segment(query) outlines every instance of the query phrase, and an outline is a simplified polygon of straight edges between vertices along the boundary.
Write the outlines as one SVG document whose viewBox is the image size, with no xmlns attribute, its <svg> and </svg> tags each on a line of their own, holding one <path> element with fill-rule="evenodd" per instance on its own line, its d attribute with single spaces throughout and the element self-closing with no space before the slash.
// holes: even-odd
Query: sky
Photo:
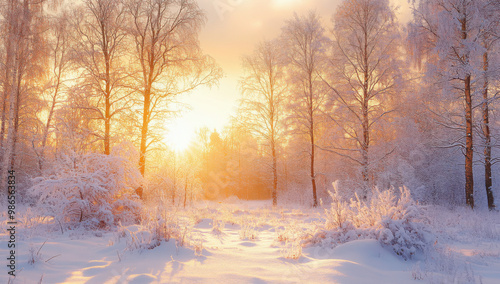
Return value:
<svg viewBox="0 0 500 284">
<path fill-rule="evenodd" d="M 178 117 L 166 123 L 167 134 L 165 134 L 166 142 L 178 150 L 182 150 L 194 138 L 196 129 L 206 126 L 211 130 L 215 129 L 220 132 L 229 122 L 231 116 L 235 114 L 241 94 L 238 81 L 242 75 L 241 61 L 244 55 L 251 54 L 257 43 L 263 40 L 269 40 L 278 36 L 285 21 L 291 18 L 296 11 L 299 15 L 313 9 L 320 14 L 327 31 L 331 28 L 331 17 L 342 0 L 198 0 L 199 5 L 206 13 L 207 21 L 199 36 L 201 46 L 205 53 L 213 56 L 224 72 L 224 76 L 219 85 L 211 88 L 202 87 L 189 94 L 179 96 L 178 101 L 190 107 L 180 113 Z M 400 19 L 404 22 L 409 21 L 409 8 L 407 0 L 391 0 L 393 4 L 400 7 Z"/>
</svg>

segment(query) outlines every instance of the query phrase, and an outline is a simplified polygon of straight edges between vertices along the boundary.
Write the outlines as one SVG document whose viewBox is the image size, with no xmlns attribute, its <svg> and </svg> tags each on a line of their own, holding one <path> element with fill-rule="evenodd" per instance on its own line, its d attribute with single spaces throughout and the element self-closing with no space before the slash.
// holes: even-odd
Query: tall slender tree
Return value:
<svg viewBox="0 0 500 284">
<path fill-rule="evenodd" d="M 333 56 L 330 61 L 331 79 L 325 80 L 332 91 L 332 106 L 335 111 L 327 115 L 343 131 L 343 135 L 346 139 L 354 142 L 354 147 L 337 146 L 329 147 L 330 151 L 351 159 L 361 166 L 361 172 L 363 184 L 362 198 L 366 198 L 368 189 L 370 185 L 371 167 L 371 156 L 370 147 L 374 139 L 372 135 L 377 122 L 379 122 L 393 110 L 390 104 L 391 96 L 396 93 L 402 65 L 399 57 L 400 39 L 397 19 L 395 13 L 395 8 L 391 6 L 388 0 L 346 0 L 340 5 L 333 18 L 334 26 Z"/>
<path fill-rule="evenodd" d="M 7 1 L 4 19 L 6 50 L 3 68 L 4 68 L 2 118 L 2 123 L 0 133 L 0 145 L 2 149 L 0 183 L 5 186 L 7 177 L 7 170 L 14 167 L 20 122 L 20 117 L 33 116 L 32 112 L 23 107 L 30 101 L 37 100 L 34 96 L 36 85 L 36 77 L 42 75 L 45 46 L 43 36 L 43 30 L 45 26 L 45 16 L 43 8 L 45 1 L 34 1 L 30 0 L 18 1 Z"/>
<path fill-rule="evenodd" d="M 205 20 L 205 16 L 194 0 L 131 0 L 127 2 L 128 13 L 131 17 L 130 25 L 127 30 L 133 39 L 135 49 L 133 53 L 134 63 L 138 69 L 136 79 L 139 85 L 140 101 L 143 109 L 138 110 L 142 116 L 139 165 L 140 171 L 144 176 L 146 165 L 146 153 L 150 145 L 156 141 L 151 136 L 150 129 L 151 123 L 157 121 L 167 112 L 168 104 L 177 95 L 191 91 L 201 85 L 211 85 L 217 82 L 222 72 L 211 57 L 203 54 L 198 41 L 198 34 Z"/>
<path fill-rule="evenodd" d="M 298 124 L 296 128 L 300 133 L 307 136 L 309 141 L 310 175 L 313 197 L 313 206 L 316 207 L 318 203 L 316 180 L 315 157 L 317 129 L 322 111 L 321 109 L 325 102 L 327 95 L 326 89 L 320 75 L 325 65 L 326 60 L 325 51 L 328 41 L 324 34 L 324 29 L 321 24 L 319 16 L 315 12 L 310 12 L 304 16 L 295 15 L 292 19 L 287 21 L 282 30 L 282 37 L 286 50 L 291 86 L 292 100 L 291 108 L 294 113 L 294 117 Z"/>
<path fill-rule="evenodd" d="M 456 107 L 463 106 L 463 122 L 457 121 L 454 113 L 454 119 L 450 119 L 436 111 L 433 112 L 441 119 L 440 124 L 445 125 L 450 129 L 459 129 L 463 131 L 460 139 L 453 139 L 455 142 L 448 146 L 459 146 L 464 149 L 465 163 L 465 195 L 467 205 L 474 209 L 474 189 L 473 166 L 474 159 L 473 120 L 473 113 L 474 109 L 473 100 L 474 91 L 472 77 L 478 69 L 475 64 L 476 51 L 481 50 L 480 35 L 480 29 L 483 19 L 479 12 L 480 1 L 468 0 L 439 0 L 435 1 L 423 0 L 413 7 L 414 17 L 410 27 L 410 39 L 414 47 L 414 53 L 420 61 L 425 59 L 427 74 L 437 82 L 443 96 L 447 96 L 446 102 L 453 101 Z M 461 101 L 457 101 L 454 95 L 458 95 Z"/>
<path fill-rule="evenodd" d="M 96 118 L 103 121 L 104 129 L 102 137 L 104 154 L 110 155 L 112 118 L 128 107 L 129 92 L 124 89 L 127 76 L 125 71 L 126 39 L 125 27 L 126 19 L 125 7 L 121 1 L 107 0 L 85 0 L 82 7 L 76 11 L 73 23 L 76 37 L 75 42 L 76 43 L 74 60 L 80 70 L 83 70 L 83 84 L 81 85 L 85 92 L 81 92 L 86 96 L 91 95 L 94 99 L 91 105 L 79 106 L 95 112 Z"/>
<path fill-rule="evenodd" d="M 496 68 L 490 69 L 490 59 L 491 53 L 498 56 L 498 42 L 500 39 L 500 20 L 497 19 L 500 17 L 500 4 L 487 0 L 481 1 L 480 12 L 484 15 L 484 19 L 481 30 L 481 42 L 484 49 L 482 57 L 482 65 L 483 73 L 482 78 L 483 82 L 482 97 L 482 134 L 484 141 L 484 147 L 483 151 L 484 157 L 485 185 L 489 211 L 495 209 L 494 197 L 492 188 L 493 184 L 492 177 L 492 140 L 490 126 L 490 105 L 492 101 L 490 97 L 490 82 L 494 77 L 497 72 Z"/>
<path fill-rule="evenodd" d="M 242 109 L 245 118 L 244 121 L 263 143 L 267 153 L 271 158 L 271 164 L 270 166 L 273 178 L 272 191 L 273 206 L 277 206 L 278 171 L 277 167 L 278 163 L 278 151 L 283 138 L 284 126 L 283 119 L 284 115 L 284 102 L 286 87 L 283 56 L 278 42 L 265 41 L 258 45 L 253 55 L 245 57 L 243 64 L 245 71 L 245 75 L 242 79 L 241 84 L 242 89 L 245 96 L 242 102 Z"/>
<path fill-rule="evenodd" d="M 41 135 L 41 139 L 39 149 L 35 149 L 38 161 L 39 172 L 43 172 L 46 152 L 46 148 L 50 133 L 54 126 L 54 117 L 59 104 L 61 104 L 62 98 L 67 89 L 68 73 L 70 69 L 70 56 L 69 58 L 70 46 L 68 13 L 62 13 L 61 15 L 50 18 L 51 28 L 48 37 L 49 44 L 48 53 L 48 69 L 47 79 L 42 90 L 42 96 L 47 104 L 45 109 L 48 113 L 45 121 L 41 121 L 43 127 Z"/>
</svg>

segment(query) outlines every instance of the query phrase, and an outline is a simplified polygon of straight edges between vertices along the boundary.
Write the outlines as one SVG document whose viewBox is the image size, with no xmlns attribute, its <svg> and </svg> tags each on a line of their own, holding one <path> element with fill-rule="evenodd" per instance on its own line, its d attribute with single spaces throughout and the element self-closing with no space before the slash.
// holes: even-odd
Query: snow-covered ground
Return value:
<svg viewBox="0 0 500 284">
<path fill-rule="evenodd" d="M 173 214 L 179 235 L 157 246 L 150 243 L 150 232 L 138 225 L 122 227 L 112 232 L 93 232 L 78 230 L 54 231 L 48 232 L 41 220 L 33 219 L 31 229 L 20 227 L 17 237 L 17 277 L 10 283 L 500 283 L 500 213 L 474 212 L 464 209 L 450 211 L 437 207 L 428 208 L 432 228 L 435 234 L 437 251 L 417 255 L 412 259 L 406 261 L 376 240 L 356 240 L 331 248 L 316 246 L 302 246 L 300 240 L 313 234 L 325 221 L 323 209 L 295 208 L 270 208 L 270 201 L 245 201 L 233 200 L 228 203 L 199 203 L 195 208 L 175 210 Z M 8 283 L 7 270 L 3 264 L 0 283 Z M 7 253 L 6 242 L 2 241 L 0 254 L 4 260 Z M 5 230 L 2 230 L 1 240 L 6 240 Z M 24 215 L 37 216 L 32 211 Z"/>
</svg>

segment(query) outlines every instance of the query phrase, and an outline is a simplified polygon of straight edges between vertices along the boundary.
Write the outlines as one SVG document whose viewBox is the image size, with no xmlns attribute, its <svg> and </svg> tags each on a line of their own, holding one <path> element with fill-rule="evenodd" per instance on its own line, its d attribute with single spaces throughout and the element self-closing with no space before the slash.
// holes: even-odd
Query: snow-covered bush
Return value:
<svg viewBox="0 0 500 284">
<path fill-rule="evenodd" d="M 212 221 L 212 233 L 217 236 L 221 236 L 223 233 L 224 228 L 225 224 L 223 220 L 224 219 L 218 218 L 214 218 Z"/>
<path fill-rule="evenodd" d="M 330 205 L 330 210 L 325 210 L 326 218 L 326 225 L 325 223 L 327 229 L 338 228 L 348 228 L 353 226 L 350 221 L 352 218 L 352 211 L 349 207 L 349 205 L 346 201 L 342 200 L 342 198 L 339 193 L 338 186 L 338 181 L 333 183 L 334 188 L 334 192 L 328 191 L 329 194 L 332 199 L 332 203 Z"/>
<path fill-rule="evenodd" d="M 153 249 L 165 243 L 175 243 L 176 248 L 185 247 L 193 250 L 196 255 L 201 255 L 203 251 L 203 237 L 193 230 L 193 223 L 188 216 L 191 212 L 180 209 L 183 211 L 174 210 L 170 206 L 169 200 L 165 199 L 159 199 L 157 205 L 149 207 L 144 206 L 141 212 L 141 220 L 139 224 L 130 226 L 120 226 L 117 235 L 117 241 L 124 239 L 126 243 L 126 250 L 133 251 L 140 251 Z"/>
<path fill-rule="evenodd" d="M 406 259 L 410 258 L 418 251 L 423 251 L 428 241 L 429 230 L 425 224 L 427 223 L 423 213 L 423 209 L 416 204 L 412 199 L 409 190 L 401 187 L 399 199 L 395 197 L 392 189 L 385 192 L 386 194 L 378 192 L 379 196 L 385 197 L 386 201 L 384 211 L 381 211 L 376 224 L 376 228 L 378 232 L 378 238 L 382 244 L 391 246 L 396 253 Z M 378 200 L 384 200 L 384 198 L 378 198 Z M 381 203 L 378 207 L 382 207 Z"/>
<path fill-rule="evenodd" d="M 124 223 L 136 222 L 139 216 L 140 202 L 134 190 L 143 185 L 143 179 L 134 164 L 123 158 L 114 156 L 91 153 L 83 155 L 76 155 L 63 160 L 55 173 L 50 176 L 35 178 L 30 192 L 38 198 L 38 205 L 43 213 L 54 217 L 59 222 L 70 225 L 78 223 L 90 228 L 102 228 L 117 224 L 120 222 Z"/>
<path fill-rule="evenodd" d="M 155 208 L 147 209 L 145 208 L 142 215 L 141 224 L 145 229 L 151 233 L 151 240 L 152 244 L 151 247 L 154 247 L 158 245 L 163 241 L 168 241 L 172 238 L 182 242 L 184 237 L 179 223 L 179 219 L 176 211 L 171 210 L 167 210 L 166 201 L 162 200 L 159 205 L 154 207 Z"/>
<path fill-rule="evenodd" d="M 317 233 L 305 243 L 319 243 L 332 246 L 358 239 L 378 239 L 382 245 L 391 247 L 395 253 L 406 259 L 410 258 L 418 251 L 423 251 L 428 241 L 429 231 L 423 208 L 414 202 L 408 189 L 404 187 L 399 190 L 398 195 L 393 188 L 385 191 L 380 191 L 375 188 L 371 193 L 371 197 L 368 203 L 363 201 L 357 196 L 349 202 L 343 201 L 338 192 L 338 188 L 334 182 L 334 193 L 329 192 L 333 200 L 329 209 L 325 209 L 326 221 L 324 228 Z"/>
<path fill-rule="evenodd" d="M 253 241 L 257 239 L 258 237 L 258 233 L 256 229 L 255 231 L 256 225 L 256 220 L 253 218 L 245 216 L 243 216 L 241 220 L 241 224 L 240 225 L 241 227 L 239 233 L 241 241 L 242 240 L 249 240 Z"/>
<path fill-rule="evenodd" d="M 299 241 L 297 240 L 294 240 L 290 241 L 286 241 L 284 246 L 283 247 L 280 252 L 283 257 L 289 259 L 299 259 L 302 255 L 302 247 Z"/>
<path fill-rule="evenodd" d="M 127 227 L 123 226 L 119 228 L 119 237 L 124 238 L 126 243 L 126 249 L 131 251 L 136 250 L 148 249 L 152 249 L 160 244 L 160 242 L 153 235 L 148 229 L 140 225 L 132 225 Z"/>
<path fill-rule="evenodd" d="M 302 255 L 302 246 L 301 244 L 307 234 L 305 232 L 304 228 L 296 222 L 290 222 L 280 230 L 282 226 L 276 227 L 276 237 L 275 241 L 276 245 L 280 245 L 276 243 L 281 243 L 282 248 L 281 250 L 281 254 L 284 258 L 291 259 L 299 259 Z"/>
</svg>

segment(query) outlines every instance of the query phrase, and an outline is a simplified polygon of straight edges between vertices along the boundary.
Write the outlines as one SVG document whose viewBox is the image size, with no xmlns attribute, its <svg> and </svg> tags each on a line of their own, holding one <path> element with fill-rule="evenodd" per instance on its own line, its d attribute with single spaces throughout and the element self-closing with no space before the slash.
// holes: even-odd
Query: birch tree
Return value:
<svg viewBox="0 0 500 284">
<path fill-rule="evenodd" d="M 317 129 L 322 110 L 321 109 L 325 102 L 327 93 L 326 89 L 321 78 L 320 74 L 325 66 L 325 49 L 328 43 L 328 39 L 324 35 L 324 29 L 321 24 L 319 16 L 315 12 L 310 12 L 304 16 L 295 15 L 292 19 L 287 21 L 282 30 L 282 36 L 287 55 L 288 69 L 291 83 L 291 109 L 294 113 L 293 117 L 297 123 L 296 129 L 298 133 L 308 137 L 310 164 L 310 177 L 312 186 L 313 200 L 313 206 L 316 207 L 318 203 L 316 183 L 315 157 Z"/>
<path fill-rule="evenodd" d="M 33 1 L 29 0 L 19 1 L 7 1 L 4 12 L 5 44 L 4 70 L 2 102 L 2 120 L 0 128 L 0 145 L 3 151 L 1 158 L 1 165 L 0 184 L 5 185 L 7 177 L 7 170 L 12 169 L 14 166 L 20 121 L 21 111 L 23 115 L 33 115 L 30 111 L 23 107 L 26 101 L 33 99 L 33 91 L 36 86 L 35 78 L 42 73 L 43 65 L 43 57 L 44 42 L 43 38 L 44 20 L 43 6 L 46 1 Z"/>
<path fill-rule="evenodd" d="M 500 38 L 500 4 L 496 3 L 492 1 L 484 0 L 481 4 L 479 12 L 483 15 L 483 21 L 480 33 L 481 37 L 480 41 L 484 49 L 482 56 L 482 69 L 483 73 L 482 78 L 483 83 L 482 94 L 482 124 L 481 122 L 482 137 L 484 141 L 483 152 L 484 156 L 485 186 L 489 211 L 495 209 L 494 197 L 492 189 L 493 184 L 492 177 L 492 140 L 490 126 L 490 106 L 497 93 L 490 97 L 490 81 L 495 80 L 495 75 L 498 76 L 499 66 L 491 68 L 490 60 L 491 54 L 498 56 L 498 42 Z"/>
<path fill-rule="evenodd" d="M 125 31 L 126 19 L 125 7 L 120 1 L 108 0 L 85 0 L 82 7 L 75 12 L 73 26 L 76 31 L 76 44 L 75 51 L 78 55 L 74 55 L 75 63 L 83 72 L 82 88 L 85 89 L 84 95 L 91 95 L 94 99 L 93 105 L 87 106 L 80 106 L 95 113 L 96 117 L 104 123 L 104 129 L 102 137 L 104 154 L 110 155 L 110 146 L 112 119 L 129 105 L 129 92 L 124 89 L 127 76 L 125 70 L 126 62 L 124 58 L 126 54 L 126 35 Z"/>
<path fill-rule="evenodd" d="M 350 159 L 360 165 L 363 184 L 362 198 L 366 198 L 370 184 L 372 157 L 370 147 L 373 141 L 373 128 L 393 110 L 390 104 L 391 96 L 396 95 L 398 82 L 401 77 L 400 70 L 402 66 L 400 58 L 400 40 L 397 19 L 395 13 L 395 8 L 391 6 L 388 0 L 346 0 L 338 8 L 333 18 L 334 27 L 333 56 L 330 61 L 332 77 L 326 81 L 332 92 L 333 113 L 328 114 L 329 118 L 340 128 L 345 138 L 354 143 L 353 147 L 338 145 L 333 145 L 328 150 Z"/>
<path fill-rule="evenodd" d="M 242 109 L 245 123 L 263 143 L 267 153 L 271 158 L 271 164 L 270 166 L 273 178 L 272 192 L 273 206 L 277 205 L 278 172 L 277 168 L 278 156 L 278 150 L 282 141 L 284 129 L 283 119 L 284 115 L 284 101 L 286 88 L 283 56 L 277 42 L 266 41 L 259 44 L 255 50 L 253 55 L 245 57 L 243 63 L 245 74 L 241 82 L 244 98 L 242 101 Z"/>
<path fill-rule="evenodd" d="M 46 121 L 41 121 L 42 127 L 41 139 L 39 149 L 35 149 L 35 153 L 37 157 L 39 170 L 43 173 L 46 153 L 46 148 L 50 133 L 54 128 L 54 119 L 57 109 L 60 104 L 67 89 L 68 73 L 70 70 L 70 37 L 69 30 L 68 13 L 62 13 L 61 15 L 51 18 L 50 21 L 52 27 L 48 37 L 49 45 L 47 57 L 48 61 L 47 79 L 43 87 L 42 96 L 46 103 L 45 109 L 47 113 Z"/>
<path fill-rule="evenodd" d="M 474 179 L 473 175 L 474 149 L 473 130 L 474 126 L 473 119 L 473 113 L 474 109 L 473 98 L 475 91 L 473 84 L 473 75 L 478 74 L 478 70 L 481 65 L 477 59 L 477 51 L 482 50 L 480 39 L 480 29 L 483 19 L 479 12 L 479 1 L 467 0 L 439 0 L 435 1 L 423 0 L 415 5 L 413 11 L 414 18 L 410 26 L 410 41 L 413 46 L 417 61 L 424 62 L 428 78 L 432 79 L 438 89 L 432 91 L 440 93 L 444 104 L 442 108 L 437 110 L 435 105 L 432 113 L 436 116 L 439 124 L 451 130 L 459 131 L 463 133 L 457 138 L 453 138 L 447 147 L 460 147 L 463 151 L 465 158 L 465 195 L 467 205 L 474 209 Z M 460 111 L 462 113 L 461 117 L 457 116 Z"/>
<path fill-rule="evenodd" d="M 138 111 L 142 117 L 139 166 L 141 174 L 145 174 L 146 162 L 146 153 L 148 149 L 155 140 L 151 138 L 150 125 L 162 118 L 168 111 L 168 104 L 177 95 L 191 91 L 201 85 L 206 85 L 210 86 L 218 81 L 221 76 L 221 70 L 215 64 L 212 58 L 203 54 L 198 41 L 198 34 L 205 21 L 205 16 L 194 0 L 132 0 L 127 3 L 127 11 L 131 18 L 131 22 L 128 31 L 133 40 L 134 49 L 133 54 L 134 65 L 137 69 L 136 79 L 139 87 L 137 91 L 140 95 L 140 101 L 142 108 Z"/>
</svg>

